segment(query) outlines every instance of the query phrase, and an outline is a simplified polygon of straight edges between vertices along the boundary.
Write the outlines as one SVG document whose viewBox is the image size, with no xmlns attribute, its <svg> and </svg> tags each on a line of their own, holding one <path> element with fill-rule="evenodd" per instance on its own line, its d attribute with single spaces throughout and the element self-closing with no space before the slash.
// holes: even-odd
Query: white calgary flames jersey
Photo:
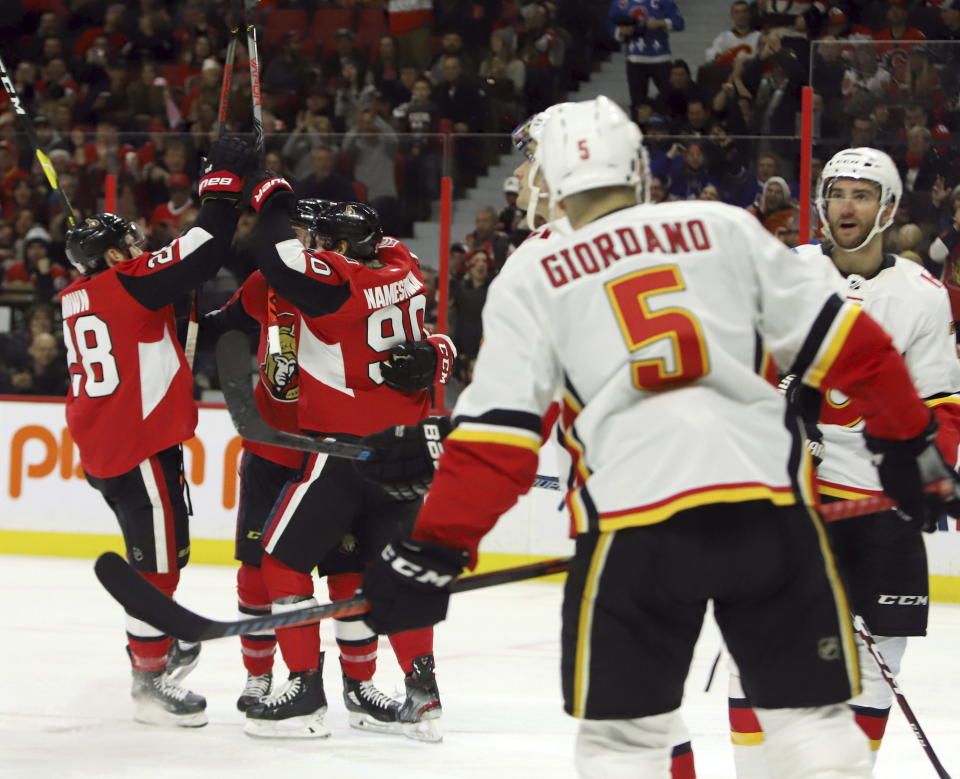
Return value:
<svg viewBox="0 0 960 779">
<path fill-rule="evenodd" d="M 960 402 L 960 363 L 957 359 L 949 300 L 944 286 L 918 264 L 904 258 L 886 255 L 880 270 L 869 279 L 853 274 L 843 277 L 818 245 L 805 245 L 797 248 L 797 255 L 814 263 L 819 262 L 833 271 L 824 271 L 834 279 L 836 291 L 850 302 L 860 304 L 890 335 L 898 352 L 903 356 L 918 394 L 931 406 Z M 882 492 L 878 476 L 862 437 L 863 421 L 856 404 L 837 390 L 827 390 L 819 424 L 824 440 L 823 461 L 818 468 L 818 484 L 821 494 L 846 498 L 853 498 Z"/>
<path fill-rule="evenodd" d="M 680 510 L 711 503 L 766 499 L 781 506 L 812 499 L 812 471 L 797 430 L 788 429 L 783 398 L 760 374 L 764 350 L 817 386 L 859 313 L 859 306 L 840 301 L 819 262 L 801 262 L 744 210 L 719 203 L 676 203 L 634 206 L 611 213 L 570 234 L 523 242 L 492 284 L 483 314 L 484 338 L 473 379 L 456 405 L 457 426 L 449 440 L 539 447 L 539 421 L 554 397 L 561 396 L 565 444 L 574 459 L 575 485 L 566 498 L 578 531 L 608 530 L 663 521 Z"/>
</svg>

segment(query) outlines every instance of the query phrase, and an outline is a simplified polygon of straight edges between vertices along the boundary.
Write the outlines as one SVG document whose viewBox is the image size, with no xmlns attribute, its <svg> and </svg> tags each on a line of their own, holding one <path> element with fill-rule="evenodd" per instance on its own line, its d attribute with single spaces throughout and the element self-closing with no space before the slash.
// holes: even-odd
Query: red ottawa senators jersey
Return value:
<svg viewBox="0 0 960 779">
<path fill-rule="evenodd" d="M 71 381 L 67 397 L 66 415 L 68 427 L 79 449 L 82 466 L 89 475 L 105 478 L 125 473 L 155 453 L 193 437 L 197 421 L 197 408 L 192 396 L 193 378 L 176 335 L 173 306 L 167 305 L 151 310 L 135 296 L 129 281 L 161 274 L 169 264 L 177 264 L 213 236 L 197 227 L 158 252 L 145 253 L 92 276 L 82 277 L 61 293 L 64 337 Z M 162 284 L 159 278 L 148 283 Z"/>
<path fill-rule="evenodd" d="M 269 425 L 280 430 L 293 433 L 298 432 L 297 405 L 299 394 L 299 372 L 297 362 L 297 347 L 300 317 L 293 305 L 269 289 L 266 280 L 260 271 L 254 271 L 221 310 L 232 322 L 240 315 L 259 324 L 259 342 L 257 355 L 260 374 L 255 389 L 255 397 L 260 414 Z M 243 448 L 265 459 L 293 468 L 301 466 L 302 452 L 243 439 Z M 281 353 L 277 355 L 269 354 L 267 339 L 269 294 L 273 296 L 279 329 Z"/>
<path fill-rule="evenodd" d="M 330 285 L 349 285 L 350 296 L 335 312 L 316 317 L 308 317 L 301 312 L 304 325 L 299 335 L 298 352 L 301 391 L 298 406 L 299 427 L 303 430 L 333 434 L 367 435 L 393 425 L 414 424 L 427 415 L 432 399 L 428 391 L 403 393 L 384 385 L 379 363 L 388 357 L 391 347 L 408 340 L 423 340 L 426 336 L 422 320 L 426 304 L 425 289 L 417 258 L 397 239 L 386 237 L 377 246 L 377 263 L 365 264 L 333 252 L 300 251 L 300 257 L 292 256 L 293 242 L 278 245 L 278 250 L 285 249 L 284 261 L 312 279 Z"/>
</svg>

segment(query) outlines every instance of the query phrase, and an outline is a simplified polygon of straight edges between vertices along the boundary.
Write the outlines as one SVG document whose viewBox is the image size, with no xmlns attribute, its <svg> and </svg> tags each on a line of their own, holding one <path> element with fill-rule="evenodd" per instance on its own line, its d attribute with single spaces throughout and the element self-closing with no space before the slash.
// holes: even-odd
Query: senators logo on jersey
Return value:
<svg viewBox="0 0 960 779">
<path fill-rule="evenodd" d="M 263 383 L 272 397 L 281 402 L 296 402 L 299 394 L 299 375 L 297 362 L 296 317 L 290 313 L 282 313 L 279 317 L 279 332 L 281 352 L 275 355 L 266 350 L 261 368 L 261 375 Z"/>
</svg>

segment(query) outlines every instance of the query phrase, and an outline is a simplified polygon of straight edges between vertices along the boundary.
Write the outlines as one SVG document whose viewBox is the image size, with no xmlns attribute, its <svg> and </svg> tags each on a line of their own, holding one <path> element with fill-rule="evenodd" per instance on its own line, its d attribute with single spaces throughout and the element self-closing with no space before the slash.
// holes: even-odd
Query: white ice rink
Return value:
<svg viewBox="0 0 960 779">
<path fill-rule="evenodd" d="M 150 779 L 321 777 L 325 779 L 513 779 L 563 779 L 574 776 L 571 757 L 575 723 L 562 713 L 558 677 L 560 584 L 527 583 L 496 587 L 453 597 L 450 619 L 437 630 L 438 679 L 444 705 L 442 745 L 419 744 L 400 736 L 371 735 L 347 728 L 335 646 L 327 626 L 322 640 L 330 653 L 325 674 L 332 736 L 327 740 L 295 742 L 254 740 L 241 733 L 242 716 L 234 707 L 244 676 L 236 639 L 208 642 L 188 685 L 207 697 L 210 725 L 196 730 L 161 729 L 136 724 L 130 719 L 129 676 L 120 609 L 100 587 L 93 574 L 92 561 L 0 556 L 0 582 L 6 626 L 0 641 L 0 776 L 21 779 L 92 777 Z M 933 605 L 929 638 L 913 641 L 908 650 L 900 683 L 948 771 L 960 776 L 960 605 Z M 709 693 L 702 692 L 708 671 L 720 642 L 711 622 L 702 635 L 689 679 L 683 714 L 692 734 L 699 778 L 733 777 L 726 723 L 726 680 L 722 672 Z M 197 565 L 186 568 L 179 593 L 181 602 L 210 617 L 234 619 L 234 572 L 231 568 Z M 891 779 L 910 779 L 936 776 L 898 709 L 894 709 L 875 776 Z M 391 693 L 402 687 L 402 677 L 386 640 L 381 647 L 377 683 Z"/>
</svg>

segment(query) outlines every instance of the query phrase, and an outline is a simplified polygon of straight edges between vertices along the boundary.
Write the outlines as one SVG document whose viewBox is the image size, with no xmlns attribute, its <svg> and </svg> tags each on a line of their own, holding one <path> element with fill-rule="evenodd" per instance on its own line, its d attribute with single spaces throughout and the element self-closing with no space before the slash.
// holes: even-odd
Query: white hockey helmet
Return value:
<svg viewBox="0 0 960 779">
<path fill-rule="evenodd" d="M 869 147 L 858 147 L 840 151 L 831 158 L 823 168 L 817 188 L 816 206 L 821 222 L 824 235 L 829 241 L 834 242 L 827 218 L 827 208 L 829 191 L 832 181 L 843 178 L 869 181 L 877 184 L 880 188 L 880 204 L 874 226 L 864 240 L 856 247 L 847 251 L 857 251 L 871 241 L 874 236 L 888 228 L 893 222 L 903 191 L 901 179 L 895 163 L 885 152 Z M 889 216 L 881 223 L 884 212 L 892 203 Z"/>
<path fill-rule="evenodd" d="M 532 163 L 528 169 L 526 182 L 529 193 L 529 197 L 526 216 L 526 222 L 529 229 L 534 230 L 537 204 L 541 197 L 547 197 L 548 193 L 541 193 L 541 189 L 535 182 L 542 163 L 535 156 L 535 145 L 539 146 L 543 128 L 548 116 L 561 105 L 569 105 L 561 102 L 529 117 L 514 130 L 511 137 L 514 147 L 519 151 Z"/>
<path fill-rule="evenodd" d="M 602 95 L 592 100 L 558 105 L 550 113 L 544 125 L 535 155 L 542 166 L 553 199 L 559 200 L 576 193 L 592 189 L 614 186 L 626 186 L 637 187 L 645 178 L 645 159 L 641 131 L 615 102 Z"/>
</svg>

